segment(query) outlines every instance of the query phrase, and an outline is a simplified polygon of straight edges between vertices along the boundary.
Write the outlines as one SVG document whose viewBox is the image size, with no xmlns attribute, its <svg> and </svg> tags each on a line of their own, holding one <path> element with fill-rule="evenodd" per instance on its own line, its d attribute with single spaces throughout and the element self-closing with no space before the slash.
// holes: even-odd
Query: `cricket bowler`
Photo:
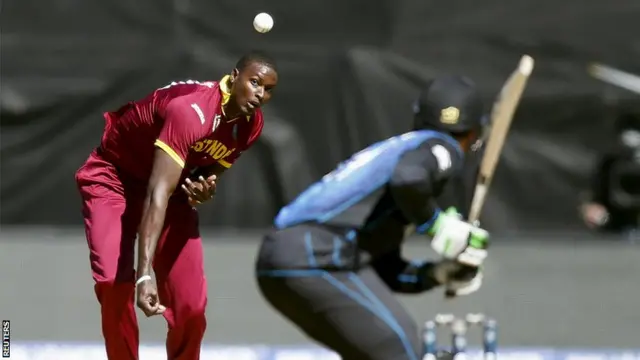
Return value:
<svg viewBox="0 0 640 360">
<path fill-rule="evenodd" d="M 198 214 L 194 206 L 212 198 L 215 192 L 216 179 L 240 157 L 260 136 L 263 126 L 263 116 L 260 107 L 268 102 L 278 81 L 276 66 L 268 56 L 260 53 L 250 53 L 239 60 L 231 73 L 217 82 L 177 81 L 156 90 L 141 100 L 128 103 L 115 111 L 104 113 L 106 124 L 100 144 L 76 173 L 76 179 L 83 203 L 83 213 L 96 295 L 101 306 L 102 328 L 108 360 L 138 360 L 139 333 L 134 306 L 134 293 L 137 286 L 137 304 L 146 316 L 163 314 L 168 324 L 166 344 L 167 358 L 171 360 L 199 360 L 201 342 L 206 328 L 205 311 L 207 300 L 202 245 L 198 227 Z M 134 245 L 138 237 L 138 270 L 134 272 Z"/>
<path fill-rule="evenodd" d="M 421 293 L 443 285 L 450 296 L 466 295 L 478 290 L 482 282 L 481 266 L 487 256 L 488 232 L 474 224 L 466 223 L 455 209 L 444 210 L 439 207 L 437 199 L 449 181 L 463 170 L 463 154 L 470 151 L 481 130 L 483 106 L 475 85 L 468 79 L 457 75 L 433 79 L 419 97 L 415 114 L 413 131 L 378 142 L 357 153 L 312 185 L 281 210 L 275 219 L 275 229 L 263 237 L 256 261 L 256 276 L 261 293 L 272 306 L 312 339 L 336 352 L 345 360 L 417 360 L 421 358 L 421 343 L 417 325 L 392 293 Z M 401 248 L 407 227 L 414 227 L 442 258 L 433 261 L 417 263 L 402 259 Z"/>
</svg>

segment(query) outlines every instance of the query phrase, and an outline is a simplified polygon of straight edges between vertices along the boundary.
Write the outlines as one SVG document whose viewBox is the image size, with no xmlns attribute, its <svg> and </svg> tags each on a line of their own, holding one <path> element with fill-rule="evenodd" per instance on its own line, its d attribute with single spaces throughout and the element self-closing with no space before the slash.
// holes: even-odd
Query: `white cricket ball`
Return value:
<svg viewBox="0 0 640 360">
<path fill-rule="evenodd" d="M 264 33 L 268 32 L 273 28 L 274 22 L 273 18 L 267 13 L 262 12 L 255 16 L 253 23 L 253 25 L 256 31 L 260 33 Z"/>
</svg>

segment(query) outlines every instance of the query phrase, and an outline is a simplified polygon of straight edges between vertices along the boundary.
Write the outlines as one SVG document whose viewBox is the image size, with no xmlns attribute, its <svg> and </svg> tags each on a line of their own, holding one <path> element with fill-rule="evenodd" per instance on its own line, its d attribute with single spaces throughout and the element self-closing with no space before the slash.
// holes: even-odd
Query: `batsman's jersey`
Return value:
<svg viewBox="0 0 640 360">
<path fill-rule="evenodd" d="M 326 175 L 319 181 L 313 184 L 288 205 L 281 209 L 275 220 L 275 226 L 279 229 L 287 228 L 303 223 L 314 223 L 359 229 L 363 226 L 385 192 L 385 187 L 393 174 L 397 163 L 405 153 L 417 148 L 422 144 L 430 140 L 437 140 L 448 144 L 458 152 L 458 157 L 463 156 L 456 141 L 450 137 L 438 132 L 422 130 L 399 135 L 374 144 L 355 154 L 350 158 L 338 165 L 336 169 Z M 452 162 L 450 158 L 442 158 L 443 162 Z M 437 157 L 438 153 L 434 150 L 433 154 Z M 446 151 L 446 157 L 451 155 Z"/>
</svg>

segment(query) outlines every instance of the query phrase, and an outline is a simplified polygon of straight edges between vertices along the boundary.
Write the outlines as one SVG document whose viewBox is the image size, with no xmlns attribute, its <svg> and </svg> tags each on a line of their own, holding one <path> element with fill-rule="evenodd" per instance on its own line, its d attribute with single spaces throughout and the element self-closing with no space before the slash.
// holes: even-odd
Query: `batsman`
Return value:
<svg viewBox="0 0 640 360">
<path fill-rule="evenodd" d="M 438 200 L 445 187 L 454 185 L 451 180 L 463 170 L 465 154 L 471 151 L 482 129 L 483 106 L 478 91 L 471 80 L 460 76 L 449 76 L 433 79 L 420 95 L 416 105 L 412 131 L 376 143 L 355 154 L 306 190 L 281 210 L 275 219 L 275 229 L 263 237 L 256 262 L 256 275 L 260 291 L 270 304 L 308 336 L 341 356 L 343 360 L 417 360 L 421 358 L 421 344 L 418 326 L 392 293 L 418 294 L 443 286 L 449 296 L 463 296 L 478 290 L 482 283 L 482 266 L 487 256 L 489 234 L 476 223 L 467 223 L 455 208 L 443 209 Z M 415 229 L 440 257 L 423 263 L 408 261 L 400 254 L 407 228 Z"/>
</svg>

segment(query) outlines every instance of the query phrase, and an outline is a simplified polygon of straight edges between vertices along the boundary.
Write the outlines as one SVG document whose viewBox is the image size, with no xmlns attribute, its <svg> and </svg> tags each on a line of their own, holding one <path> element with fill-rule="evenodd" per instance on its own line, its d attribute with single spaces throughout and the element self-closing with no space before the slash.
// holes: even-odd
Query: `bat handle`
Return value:
<svg viewBox="0 0 640 360">
<path fill-rule="evenodd" d="M 485 199 L 488 191 L 488 186 L 485 184 L 478 184 L 475 189 L 473 198 L 469 213 L 468 222 L 472 223 L 478 220 Z"/>
</svg>

